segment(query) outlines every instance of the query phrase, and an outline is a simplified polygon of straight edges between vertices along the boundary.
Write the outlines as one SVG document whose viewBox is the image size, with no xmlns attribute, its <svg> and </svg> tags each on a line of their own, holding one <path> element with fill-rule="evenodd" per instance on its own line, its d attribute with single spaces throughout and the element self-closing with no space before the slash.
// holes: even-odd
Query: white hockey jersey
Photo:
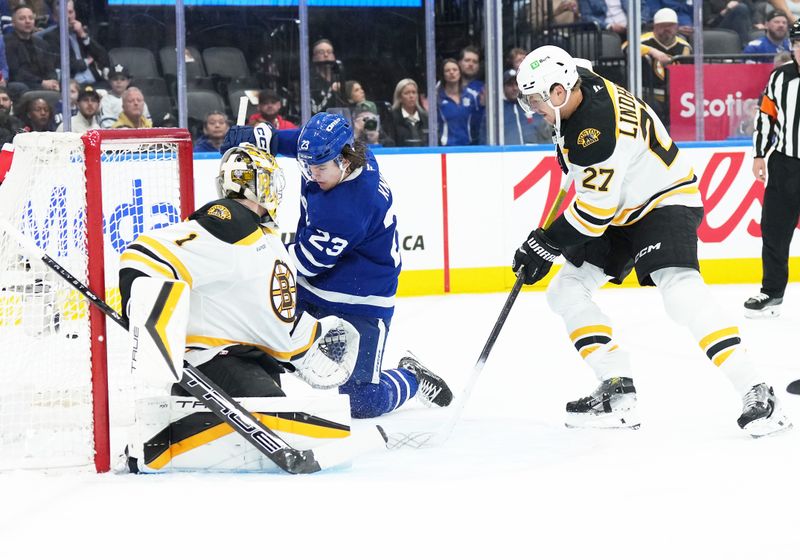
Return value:
<svg viewBox="0 0 800 560">
<path fill-rule="evenodd" d="M 669 136 L 667 130 L 650 107 L 623 88 L 589 71 L 579 68 L 583 100 L 577 109 L 562 125 L 562 150 L 576 185 L 576 198 L 564 213 L 564 218 L 583 236 L 600 237 L 609 226 L 625 226 L 635 223 L 655 208 L 670 205 L 703 207 L 697 178 L 692 167 Z"/>
<path fill-rule="evenodd" d="M 319 335 L 319 323 L 307 314 L 296 318 L 296 271 L 277 232 L 261 224 L 257 215 L 238 202 L 230 200 L 217 200 L 196 211 L 187 221 L 141 235 L 122 253 L 120 268 L 120 287 L 124 311 L 130 294 L 130 287 L 136 277 L 143 275 L 183 280 L 190 286 L 190 308 L 186 342 L 187 350 L 186 359 L 196 365 L 210 359 L 225 347 L 236 345 L 254 346 L 282 362 L 291 362 L 302 357 Z M 191 359 L 200 352 L 203 360 Z"/>
</svg>

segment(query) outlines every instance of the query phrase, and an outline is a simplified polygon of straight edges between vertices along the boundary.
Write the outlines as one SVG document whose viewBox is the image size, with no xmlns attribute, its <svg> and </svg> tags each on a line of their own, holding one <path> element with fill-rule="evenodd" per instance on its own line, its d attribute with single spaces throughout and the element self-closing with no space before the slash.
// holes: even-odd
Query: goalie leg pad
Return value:
<svg viewBox="0 0 800 560">
<path fill-rule="evenodd" d="M 136 404 L 137 411 L 136 438 L 128 447 L 128 464 L 134 464 L 140 473 L 160 473 L 180 471 L 243 472 L 281 472 L 276 465 L 235 433 L 231 427 L 221 421 L 193 397 L 164 397 L 138 400 Z M 342 395 L 316 395 L 307 397 L 243 398 L 237 400 L 264 424 L 277 433 L 291 445 L 303 449 L 313 449 L 351 436 L 348 398 Z"/>
</svg>

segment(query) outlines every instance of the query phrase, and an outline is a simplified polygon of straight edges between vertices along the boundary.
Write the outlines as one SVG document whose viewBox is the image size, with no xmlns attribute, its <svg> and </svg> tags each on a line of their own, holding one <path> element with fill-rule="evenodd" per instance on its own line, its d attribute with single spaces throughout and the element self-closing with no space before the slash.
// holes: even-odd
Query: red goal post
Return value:
<svg viewBox="0 0 800 560">
<path fill-rule="evenodd" d="M 8 348 L 12 356 L 0 370 L 0 469 L 80 466 L 93 463 L 98 473 L 110 470 L 112 427 L 132 424 L 133 402 L 139 389 L 130 375 L 128 363 L 130 349 L 126 333 L 115 324 L 106 324 L 105 316 L 41 264 L 29 261 L 7 235 L 0 240 L 0 348 Z M 191 135 L 184 129 L 117 129 L 89 131 L 82 136 L 71 133 L 27 133 L 16 136 L 13 164 L 0 189 L 0 214 L 97 294 L 105 294 L 106 301 L 118 308 L 117 265 L 119 254 L 139 234 L 187 218 L 194 208 Z"/>
</svg>

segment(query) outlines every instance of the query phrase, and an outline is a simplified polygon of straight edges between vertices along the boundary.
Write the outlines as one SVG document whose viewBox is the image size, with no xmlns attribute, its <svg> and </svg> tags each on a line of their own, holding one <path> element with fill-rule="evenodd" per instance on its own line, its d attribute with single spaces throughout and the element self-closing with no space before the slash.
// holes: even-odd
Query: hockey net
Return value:
<svg viewBox="0 0 800 560">
<path fill-rule="evenodd" d="M 17 242 L 0 232 L 0 470 L 23 468 L 48 468 L 93 465 L 98 472 L 110 470 L 110 426 L 126 426 L 133 422 L 135 380 L 131 378 L 129 365 L 130 345 L 126 331 L 105 317 L 44 264 L 24 254 Z M 192 145 L 188 131 L 181 129 L 91 131 L 83 136 L 71 133 L 28 133 L 15 136 L 13 164 L 0 189 L 0 217 L 35 243 L 63 267 L 119 311 L 118 258 L 126 246 L 140 233 L 180 221 L 193 210 Z"/>
</svg>

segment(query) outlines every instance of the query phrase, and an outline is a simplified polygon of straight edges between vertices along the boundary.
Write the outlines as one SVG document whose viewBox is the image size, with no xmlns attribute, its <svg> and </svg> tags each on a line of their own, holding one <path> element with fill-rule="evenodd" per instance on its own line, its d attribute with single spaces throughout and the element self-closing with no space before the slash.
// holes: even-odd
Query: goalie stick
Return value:
<svg viewBox="0 0 800 560">
<path fill-rule="evenodd" d="M 309 474 L 347 462 L 356 455 L 374 446 L 373 442 L 361 437 L 356 444 L 345 440 L 346 446 L 330 444 L 311 450 L 301 450 L 291 446 L 263 424 L 194 366 L 185 361 L 181 372 L 173 372 L 178 383 L 207 408 L 284 471 L 291 474 Z M 0 228 L 16 241 L 30 256 L 39 259 L 85 297 L 103 313 L 127 331 L 129 322 L 102 299 L 4 219 L 0 219 Z M 375 426 L 382 440 L 386 442 L 386 434 L 380 426 Z"/>
<path fill-rule="evenodd" d="M 439 446 L 447 441 L 451 435 L 464 410 L 465 405 L 499 335 L 523 285 L 522 275 L 518 275 L 479 357 L 470 374 L 466 384 L 460 395 L 455 399 L 455 405 L 448 419 L 441 424 L 439 428 L 432 432 L 387 433 L 387 445 L 393 449 L 404 447 L 418 448 Z M 568 191 L 571 180 L 570 174 L 566 173 L 560 187 L 559 192 L 543 224 L 544 229 L 549 227 L 557 217 L 559 209 Z"/>
</svg>

